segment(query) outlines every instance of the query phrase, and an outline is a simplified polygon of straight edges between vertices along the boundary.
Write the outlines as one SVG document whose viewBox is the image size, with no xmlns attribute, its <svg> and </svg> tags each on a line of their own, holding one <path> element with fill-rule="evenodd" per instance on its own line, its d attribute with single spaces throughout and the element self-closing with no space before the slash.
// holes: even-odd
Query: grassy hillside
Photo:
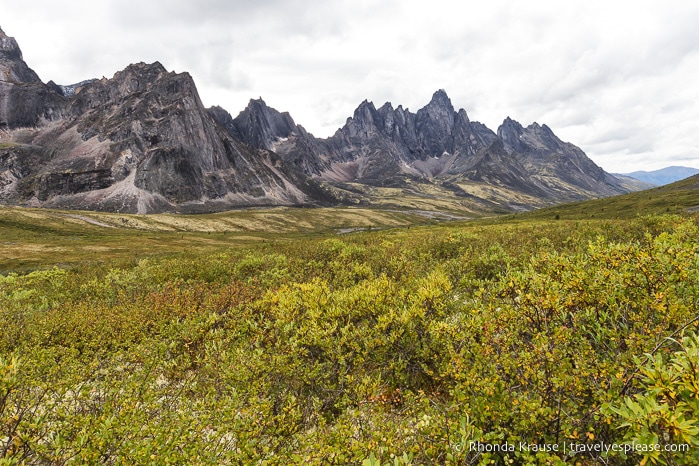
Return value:
<svg viewBox="0 0 699 466">
<path fill-rule="evenodd" d="M 352 209 L 318 210 L 275 209 L 196 217 L 144 216 L 12 209 L 0 210 L 4 268 L 32 273 L 6 273 L 0 281 L 0 464 L 360 464 L 364 465 L 483 464 L 699 464 L 699 371 L 699 341 L 695 335 L 699 318 L 699 228 L 692 214 L 608 219 L 574 218 L 575 204 L 563 210 L 515 216 L 517 220 L 436 222 L 420 213 Z M 675 194 L 655 194 L 673 202 L 688 193 L 676 187 Z"/>
<path fill-rule="evenodd" d="M 664 214 L 683 214 L 699 211 L 699 177 L 695 176 L 669 185 L 612 197 L 588 201 L 570 203 L 507 217 L 507 219 L 517 218 L 526 220 L 539 219 L 586 219 L 590 218 L 615 219 L 626 219 L 633 218 L 639 215 Z"/>
</svg>

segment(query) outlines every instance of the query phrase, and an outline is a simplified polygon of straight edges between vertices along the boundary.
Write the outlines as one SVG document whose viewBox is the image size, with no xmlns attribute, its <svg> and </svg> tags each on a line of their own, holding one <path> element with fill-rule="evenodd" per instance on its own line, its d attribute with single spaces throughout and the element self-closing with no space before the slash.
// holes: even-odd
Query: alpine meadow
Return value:
<svg viewBox="0 0 699 466">
<path fill-rule="evenodd" d="M 594 218 L 562 219 L 564 208 L 502 218 L 370 229 L 339 235 L 336 230 L 269 234 L 266 230 L 161 231 L 87 223 L 94 213 L 84 212 L 84 220 L 56 224 L 45 211 L 0 211 L 3 238 L 13 237 L 13 247 L 36 251 L 29 273 L 22 262 L 3 263 L 4 270 L 23 269 L 0 277 L 0 306 L 4 326 L 0 343 L 0 449 L 3 464 L 607 464 L 695 464 L 699 460 L 698 377 L 699 238 L 696 216 L 666 214 L 632 218 L 596 218 L 607 209 L 597 206 Z M 98 257 L 84 257 L 96 241 L 104 246 Z M 128 256 L 116 246 L 137 243 Z M 302 210 L 292 214 L 314 216 L 321 212 Z M 126 222 L 140 218 L 121 214 Z"/>
</svg>

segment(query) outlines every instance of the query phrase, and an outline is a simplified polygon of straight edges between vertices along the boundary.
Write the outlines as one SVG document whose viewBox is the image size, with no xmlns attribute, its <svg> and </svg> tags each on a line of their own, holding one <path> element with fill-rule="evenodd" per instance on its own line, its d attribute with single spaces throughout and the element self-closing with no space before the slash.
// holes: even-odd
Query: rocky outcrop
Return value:
<svg viewBox="0 0 699 466">
<path fill-rule="evenodd" d="M 15 39 L 6 35 L 0 27 L 0 80 L 4 82 L 17 83 L 37 83 L 41 82 L 37 74 L 27 66 L 23 59 L 21 51 Z"/>
<path fill-rule="evenodd" d="M 250 100 L 246 111 L 241 113 L 234 121 L 234 131 L 233 135 L 242 141 L 247 143 L 253 146 L 260 147 L 270 150 L 274 150 L 278 143 L 298 133 L 299 129 L 291 117 L 288 112 L 281 113 L 268 107 L 261 98 L 257 100 Z"/>
</svg>

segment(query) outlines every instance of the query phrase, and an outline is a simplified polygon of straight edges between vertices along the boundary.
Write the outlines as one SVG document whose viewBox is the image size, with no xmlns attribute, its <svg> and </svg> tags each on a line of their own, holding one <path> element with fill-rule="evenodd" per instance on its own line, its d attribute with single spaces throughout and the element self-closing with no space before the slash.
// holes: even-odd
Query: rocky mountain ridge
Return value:
<svg viewBox="0 0 699 466">
<path fill-rule="evenodd" d="M 296 124 L 288 113 L 283 114 L 267 106 L 261 99 L 253 101 L 235 118 L 227 119 L 226 126 L 232 134 L 251 145 L 275 151 L 289 164 L 311 176 L 331 182 L 342 183 L 352 182 L 380 186 L 400 186 L 402 178 L 408 176 L 466 184 L 477 183 L 497 186 L 529 195 L 548 203 L 619 194 L 629 191 L 623 183 L 605 172 L 584 154 L 582 150 L 572 144 L 561 141 L 548 126 L 534 123 L 526 128 L 508 117 L 495 133 L 479 122 L 471 121 L 464 109 L 456 111 L 444 90 L 438 90 L 426 106 L 413 113 L 400 106 L 394 109 L 390 102 L 377 109 L 372 102 L 363 101 L 341 129 L 327 139 L 318 139 Z"/>
<path fill-rule="evenodd" d="M 249 206 L 278 205 L 320 205 L 377 201 L 376 188 L 389 187 L 433 197 L 435 189 L 458 199 L 475 199 L 483 208 L 526 209 L 558 202 L 619 194 L 628 188 L 593 163 L 580 149 L 557 138 L 546 125 L 532 124 L 526 128 L 507 117 L 496 133 L 469 118 L 465 110 L 455 110 L 445 91 L 439 89 L 428 104 L 415 113 L 388 103 L 377 109 L 369 100 L 361 103 L 342 128 L 329 138 L 315 138 L 287 114 L 274 110 L 261 99 L 253 100 L 235 118 L 221 107 L 204 108 L 190 74 L 169 72 L 159 63 L 134 63 L 110 78 L 92 79 L 67 87 L 43 82 L 24 62 L 17 42 L 0 31 L 0 202 L 7 204 L 143 213 L 160 212 L 209 212 Z"/>
<path fill-rule="evenodd" d="M 145 213 L 170 211 L 187 212 L 211 211 L 258 205 L 295 205 L 322 202 L 323 192 L 306 177 L 285 169 L 280 158 L 272 152 L 251 147 L 234 138 L 212 118 L 201 102 L 193 80 L 187 73 L 168 72 L 160 63 L 130 65 L 109 79 L 87 81 L 74 89 L 72 96 L 66 97 L 59 86 L 43 85 L 34 72 L 28 73 L 15 42 L 5 36 L 0 54 L 0 102 L 6 111 L 0 114 L 0 125 L 6 129 L 0 151 L 0 200 L 7 204 Z"/>
</svg>

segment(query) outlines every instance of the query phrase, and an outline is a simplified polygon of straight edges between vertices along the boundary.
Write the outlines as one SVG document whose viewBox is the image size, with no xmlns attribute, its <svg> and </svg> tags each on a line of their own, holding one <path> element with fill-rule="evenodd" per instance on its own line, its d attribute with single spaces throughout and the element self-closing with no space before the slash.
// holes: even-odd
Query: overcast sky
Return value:
<svg viewBox="0 0 699 466">
<path fill-rule="evenodd" d="M 0 28 L 18 40 L 26 62 L 46 81 L 68 84 L 91 78 L 111 77 L 130 63 L 159 61 L 169 70 L 191 73 L 206 106 L 221 105 L 235 117 L 251 98 L 262 97 L 272 108 L 290 112 L 295 121 L 317 136 L 325 137 L 335 132 L 365 98 L 379 106 L 388 101 L 415 111 L 428 103 L 435 90 L 445 89 L 456 108 L 464 108 L 471 119 L 484 123 L 495 132 L 507 115 L 526 126 L 535 121 L 549 126 L 562 139 L 580 147 L 597 163 L 610 172 L 658 169 L 670 165 L 699 166 L 699 2 L 680 0 L 651 1 L 579 0 L 554 1 L 338 0 L 76 0 L 63 2 L 0 0 Z"/>
</svg>

